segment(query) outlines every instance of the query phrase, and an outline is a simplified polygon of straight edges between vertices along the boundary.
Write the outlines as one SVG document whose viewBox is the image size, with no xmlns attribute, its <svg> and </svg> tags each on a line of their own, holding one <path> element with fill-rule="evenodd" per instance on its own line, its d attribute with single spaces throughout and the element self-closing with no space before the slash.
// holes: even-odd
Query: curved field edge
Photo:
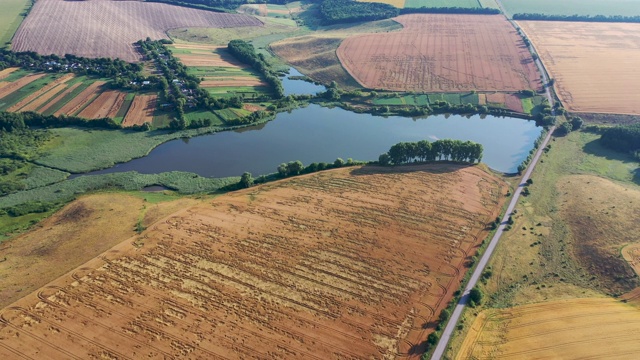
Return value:
<svg viewBox="0 0 640 360">
<path fill-rule="evenodd" d="M 0 264 L 3 275 L 0 279 L 0 308 L 4 307 L 91 259 L 115 245 L 135 235 L 138 225 L 145 227 L 161 218 L 183 207 L 197 204 L 197 200 L 162 194 L 133 194 L 109 192 L 84 196 L 65 206 L 35 226 L 29 232 L 0 243 L 0 258 L 4 259 Z"/>
<path fill-rule="evenodd" d="M 473 323 L 461 350 L 455 359 L 477 359 L 501 357 L 516 357 L 521 359 L 546 358 L 578 359 L 586 357 L 633 359 L 640 350 L 640 333 L 636 330 L 640 324 L 640 312 L 637 307 L 609 298 L 587 298 L 540 303 L 499 310 L 486 310 L 480 313 Z"/>
<path fill-rule="evenodd" d="M 180 356 L 182 349 L 174 344 L 187 345 L 193 355 L 265 354 L 270 349 L 285 349 L 280 358 L 297 358 L 308 355 L 308 344 L 314 344 L 313 353 L 321 357 L 335 353 L 350 355 L 409 354 L 412 348 L 426 338 L 429 326 L 459 283 L 463 267 L 487 231 L 483 229 L 504 202 L 505 183 L 477 167 L 439 164 L 391 168 L 367 167 L 329 171 L 276 182 L 225 195 L 186 209 L 149 226 L 149 230 L 124 242 L 2 311 L 1 332 L 12 331 L 34 311 L 42 321 L 21 335 L 40 333 L 61 306 L 68 311 L 55 326 L 60 332 L 52 335 L 58 345 L 71 340 L 65 351 L 81 356 L 92 356 L 98 351 L 111 354 L 148 339 L 150 332 L 162 335 L 153 345 L 164 355 Z M 202 331 L 210 334 L 197 343 L 186 340 L 193 337 L 188 328 L 203 314 L 209 319 Z M 73 331 L 92 310 L 82 304 L 93 304 L 93 308 L 111 315 L 90 320 L 82 334 Z M 116 330 L 103 334 L 100 350 L 85 342 L 95 330 L 103 333 L 106 323 Z M 231 349 L 222 334 L 232 334 L 243 344 Z M 27 354 L 32 351 L 14 342 L 6 346 Z M 49 348 L 48 342 L 38 342 L 35 346 Z M 243 321 L 230 321 L 230 316 Z M 141 313 L 156 315 L 140 317 Z M 163 319 L 160 325 L 154 318 Z"/>
</svg>

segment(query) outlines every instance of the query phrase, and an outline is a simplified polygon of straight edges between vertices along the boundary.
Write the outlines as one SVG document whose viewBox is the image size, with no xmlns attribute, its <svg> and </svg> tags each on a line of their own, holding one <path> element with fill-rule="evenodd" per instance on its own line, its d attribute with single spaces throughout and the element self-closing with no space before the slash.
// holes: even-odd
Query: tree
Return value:
<svg viewBox="0 0 640 360">
<path fill-rule="evenodd" d="M 440 322 L 444 322 L 448 320 L 450 316 L 450 313 L 448 309 L 443 309 L 440 314 L 439 316 L 439 320 Z"/>
<path fill-rule="evenodd" d="M 470 292 L 469 294 L 470 306 L 474 307 L 481 304 L 483 296 L 483 294 L 481 290 L 476 287 L 474 287 Z"/>
<path fill-rule="evenodd" d="M 378 161 L 380 165 L 385 166 L 390 165 L 391 161 L 391 158 L 388 153 L 384 153 L 380 155 Z"/>
<path fill-rule="evenodd" d="M 577 130 L 581 128 L 583 124 L 583 122 L 582 118 L 578 117 L 572 117 L 571 120 L 572 130 Z"/>
<path fill-rule="evenodd" d="M 252 186 L 254 182 L 254 180 L 251 173 L 247 172 L 244 172 L 243 175 L 242 175 L 239 183 L 242 188 L 248 188 Z"/>
<path fill-rule="evenodd" d="M 279 165 L 277 169 L 278 173 L 281 177 L 286 177 L 288 174 L 288 168 L 286 163 L 283 163 Z"/>
<path fill-rule="evenodd" d="M 572 131 L 572 127 L 571 123 L 567 122 L 564 122 L 557 128 L 556 133 L 561 136 L 564 136 L 568 134 Z"/>
<path fill-rule="evenodd" d="M 299 175 L 300 173 L 304 168 L 303 164 L 302 162 L 298 160 L 299 161 L 292 161 L 287 164 L 286 163 L 287 173 L 288 176 Z"/>
<path fill-rule="evenodd" d="M 334 162 L 334 167 L 338 168 L 344 166 L 345 163 L 343 159 L 341 158 L 337 158 Z"/>
</svg>

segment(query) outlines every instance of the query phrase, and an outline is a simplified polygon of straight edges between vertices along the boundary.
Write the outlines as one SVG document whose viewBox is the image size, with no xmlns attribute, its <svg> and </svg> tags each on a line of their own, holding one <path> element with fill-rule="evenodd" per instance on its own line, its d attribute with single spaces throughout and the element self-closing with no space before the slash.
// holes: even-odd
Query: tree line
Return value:
<svg viewBox="0 0 640 360">
<path fill-rule="evenodd" d="M 613 150 L 621 152 L 630 153 L 634 155 L 640 160 L 640 124 L 631 124 L 633 125 L 620 126 L 608 128 L 603 131 L 600 140 L 602 145 Z"/>
<path fill-rule="evenodd" d="M 242 40 L 233 40 L 228 43 L 228 51 L 235 57 L 242 62 L 252 66 L 257 71 L 262 75 L 265 80 L 272 88 L 277 99 L 284 97 L 284 88 L 281 80 L 277 73 L 272 68 L 270 64 L 266 60 L 263 54 L 257 54 L 252 44 Z"/>
<path fill-rule="evenodd" d="M 518 13 L 513 15 L 513 20 L 529 20 L 552 21 L 584 22 L 599 22 L 622 23 L 640 23 L 640 16 L 624 16 L 616 15 L 612 16 L 598 15 L 593 16 L 589 15 L 554 15 L 538 13 Z"/>
<path fill-rule="evenodd" d="M 400 15 L 399 9 L 391 5 L 382 3 L 359 2 L 352 0 L 323 0 L 320 5 L 320 14 L 325 24 L 330 24 L 371 21 L 386 19 Z"/>
<path fill-rule="evenodd" d="M 476 8 L 454 7 L 421 7 L 419 8 L 404 8 L 400 10 L 400 14 L 424 13 L 431 14 L 472 14 L 487 15 L 500 14 L 500 10 L 492 8 Z"/>
<path fill-rule="evenodd" d="M 483 148 L 482 144 L 469 141 L 465 141 L 448 139 L 443 139 L 432 142 L 424 140 L 416 142 L 401 142 L 394 145 L 387 152 L 380 155 L 379 160 L 379 165 L 397 165 L 420 162 L 437 161 L 450 161 L 474 163 L 481 161 L 483 154 Z"/>
</svg>

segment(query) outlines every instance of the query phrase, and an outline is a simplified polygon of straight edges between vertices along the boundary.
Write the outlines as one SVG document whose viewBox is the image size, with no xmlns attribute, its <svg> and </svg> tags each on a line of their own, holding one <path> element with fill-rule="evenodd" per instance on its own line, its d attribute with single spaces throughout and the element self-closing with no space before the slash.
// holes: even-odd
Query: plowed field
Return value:
<svg viewBox="0 0 640 360">
<path fill-rule="evenodd" d="M 2 87 L 0 87 L 0 100 L 6 96 L 20 89 L 34 81 L 44 76 L 45 76 L 44 72 L 39 74 L 33 74 L 23 77 L 16 81 L 8 83 Z"/>
<path fill-rule="evenodd" d="M 0 72 L 0 80 L 4 79 L 5 78 L 13 72 L 19 69 L 20 68 L 13 67 L 15 68 L 8 68 L 1 71 Z"/>
<path fill-rule="evenodd" d="M 376 168 L 344 169 L 305 176 L 232 193 L 179 212 L 152 225 L 146 232 L 122 243 L 0 312 L 0 354 L 9 357 L 23 355 L 32 358 L 44 353 L 50 358 L 187 358 L 357 359 L 406 357 L 414 345 L 424 340 L 429 330 L 422 326 L 435 318 L 459 284 L 461 268 L 485 234 L 483 229 L 501 207 L 506 189 L 502 182 L 478 168 L 442 164 L 398 169 Z"/>
<path fill-rule="evenodd" d="M 106 91 L 101 94 L 88 106 L 81 112 L 80 112 L 78 116 L 90 119 L 97 119 L 106 117 L 111 118 L 115 117 L 124 101 L 126 94 L 118 91 Z"/>
<path fill-rule="evenodd" d="M 345 39 L 338 49 L 337 54 L 344 67 L 362 86 L 369 88 L 402 91 L 445 92 L 480 91 L 515 91 L 527 89 L 540 90 L 540 77 L 532 58 L 521 39 L 507 20 L 502 15 L 468 15 L 412 14 L 394 18 L 405 27 L 401 32 L 355 36 Z"/>
<path fill-rule="evenodd" d="M 578 112 L 633 114 L 640 115 L 640 74 L 637 70 L 637 65 L 640 61 L 640 24 L 585 23 L 575 22 L 524 21 L 519 23 L 535 46 L 545 66 L 555 80 L 556 91 L 564 106 L 571 111 Z"/>
<path fill-rule="evenodd" d="M 134 1 L 84 1 L 38 0 L 14 36 L 12 49 L 16 51 L 33 51 L 43 54 L 56 54 L 61 56 L 68 53 L 91 58 L 102 57 L 120 58 L 127 61 L 136 61 L 140 58 L 133 46 L 134 42 L 147 37 L 154 39 L 167 39 L 166 30 L 182 27 L 197 27 L 220 28 L 248 26 L 261 26 L 262 22 L 253 17 L 239 14 L 219 13 L 174 6 L 165 4 Z"/>
<path fill-rule="evenodd" d="M 81 92 L 74 98 L 53 114 L 57 116 L 62 115 L 73 115 L 77 113 L 82 107 L 99 95 L 101 91 L 100 87 L 106 83 L 102 81 L 96 81 L 90 85 L 84 90 Z"/>
<path fill-rule="evenodd" d="M 39 110 L 39 112 L 43 113 L 45 112 L 55 105 L 66 96 L 72 92 L 82 84 L 83 83 L 79 82 L 77 83 L 72 85 L 68 88 L 56 96 Z"/>
<path fill-rule="evenodd" d="M 122 125 L 126 127 L 137 125 L 142 125 L 147 122 L 152 124 L 153 116 L 156 106 L 157 95 L 137 95 L 134 99 L 123 121 Z"/>
<path fill-rule="evenodd" d="M 490 310 L 482 312 L 475 321 L 469 334 L 465 340 L 462 351 L 458 354 L 457 359 L 636 359 L 640 351 L 640 312 L 638 308 L 612 299 L 601 298 L 597 299 L 580 299 L 550 302 L 523 306 L 502 310 Z"/>
<path fill-rule="evenodd" d="M 37 91 L 32 93 L 14 105 L 8 108 L 8 111 L 14 112 L 20 110 L 28 104 L 33 101 L 37 98 L 44 95 L 48 92 L 72 79 L 75 76 L 72 74 L 67 74 L 62 76 L 50 83 L 44 86 Z"/>
</svg>

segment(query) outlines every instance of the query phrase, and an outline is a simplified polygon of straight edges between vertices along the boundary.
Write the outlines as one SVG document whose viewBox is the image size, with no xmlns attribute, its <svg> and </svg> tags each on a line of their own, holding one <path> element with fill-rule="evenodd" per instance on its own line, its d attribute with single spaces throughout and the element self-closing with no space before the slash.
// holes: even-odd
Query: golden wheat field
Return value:
<svg viewBox="0 0 640 360">
<path fill-rule="evenodd" d="M 477 167 L 441 164 L 394 169 L 371 167 L 339 169 L 263 185 L 217 197 L 186 208 L 149 226 L 148 230 L 121 243 L 88 262 L 0 311 L 0 355 L 13 356 L 61 358 L 181 358 L 226 359 L 246 358 L 295 359 L 323 359 L 416 358 L 421 354 L 417 347 L 433 329 L 429 326 L 457 289 L 466 264 L 485 235 L 485 225 L 495 217 L 505 198 L 506 184 Z"/>
<path fill-rule="evenodd" d="M 485 310 L 476 318 L 456 359 L 636 359 L 640 349 L 640 312 L 637 307 L 609 298 L 586 298 L 547 302 L 538 304 L 527 305 L 501 310 Z"/>
<path fill-rule="evenodd" d="M 564 106 L 571 111 L 580 112 L 629 114 L 640 114 L 640 74 L 637 70 L 637 65 L 640 61 L 640 24 L 578 22 L 522 21 L 519 24 L 535 46 L 545 66 L 555 80 L 555 89 Z"/>
</svg>

